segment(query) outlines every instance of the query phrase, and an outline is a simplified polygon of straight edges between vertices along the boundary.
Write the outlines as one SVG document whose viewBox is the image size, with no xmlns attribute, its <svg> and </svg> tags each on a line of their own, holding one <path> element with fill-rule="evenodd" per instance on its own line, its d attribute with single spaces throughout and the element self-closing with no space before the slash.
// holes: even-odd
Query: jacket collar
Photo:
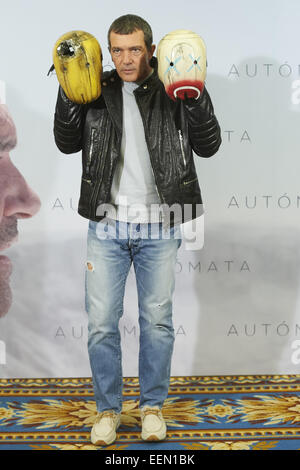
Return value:
<svg viewBox="0 0 300 470">
<path fill-rule="evenodd" d="M 153 86 L 157 84 L 158 80 L 158 62 L 156 57 L 152 57 L 150 61 L 150 65 L 153 69 L 153 73 L 144 80 L 143 81 L 143 82 L 139 84 L 139 88 L 136 90 L 141 90 L 145 91 L 146 90 L 150 90 Z"/>
</svg>

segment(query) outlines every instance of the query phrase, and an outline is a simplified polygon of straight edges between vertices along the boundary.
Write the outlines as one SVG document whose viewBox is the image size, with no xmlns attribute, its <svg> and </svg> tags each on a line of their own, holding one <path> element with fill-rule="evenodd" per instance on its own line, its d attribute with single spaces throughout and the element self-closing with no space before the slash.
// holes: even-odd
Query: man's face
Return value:
<svg viewBox="0 0 300 470">
<path fill-rule="evenodd" d="M 156 46 L 152 44 L 150 52 L 147 48 L 144 39 L 144 34 L 142 30 L 137 30 L 130 34 L 123 35 L 112 32 L 110 34 L 110 53 L 118 74 L 123 81 L 130 82 L 137 82 L 141 81 L 147 77 L 151 71 L 151 67 L 149 63 L 153 55 Z"/>
<path fill-rule="evenodd" d="M 39 198 L 30 188 L 21 174 L 13 164 L 10 159 L 9 153 L 16 145 L 16 130 L 12 119 L 5 105 L 0 104 L 0 251 L 4 250 L 10 247 L 17 239 L 18 232 L 17 227 L 17 219 L 31 217 L 39 210 L 41 203 Z M 9 284 L 9 277 L 12 271 L 12 265 L 10 259 L 6 256 L 0 256 L 0 317 L 6 314 L 11 306 L 12 296 Z"/>
</svg>

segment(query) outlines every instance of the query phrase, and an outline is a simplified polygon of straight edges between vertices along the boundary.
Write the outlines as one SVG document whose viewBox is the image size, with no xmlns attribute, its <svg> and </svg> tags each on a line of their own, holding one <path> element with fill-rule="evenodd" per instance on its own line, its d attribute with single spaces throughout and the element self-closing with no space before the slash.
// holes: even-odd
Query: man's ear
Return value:
<svg viewBox="0 0 300 470">
<path fill-rule="evenodd" d="M 151 59 L 153 55 L 156 48 L 156 45 L 153 44 L 151 47 L 151 48 L 149 52 L 149 60 Z"/>
</svg>

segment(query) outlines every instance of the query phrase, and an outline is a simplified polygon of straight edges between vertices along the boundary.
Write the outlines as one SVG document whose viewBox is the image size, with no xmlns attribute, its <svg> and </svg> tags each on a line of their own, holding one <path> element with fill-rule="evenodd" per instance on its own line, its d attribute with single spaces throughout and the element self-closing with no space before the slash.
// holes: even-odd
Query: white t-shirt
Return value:
<svg viewBox="0 0 300 470">
<path fill-rule="evenodd" d="M 115 210 L 108 209 L 106 217 L 131 222 L 138 222 L 142 223 L 153 222 L 159 222 L 163 220 L 162 210 L 158 211 L 161 203 L 157 190 L 148 150 L 145 138 L 144 128 L 141 115 L 133 92 L 139 85 L 134 82 L 123 82 L 122 88 L 123 102 L 123 130 L 121 146 L 121 157 L 117 163 L 112 183 L 110 204 L 114 204 Z"/>
</svg>

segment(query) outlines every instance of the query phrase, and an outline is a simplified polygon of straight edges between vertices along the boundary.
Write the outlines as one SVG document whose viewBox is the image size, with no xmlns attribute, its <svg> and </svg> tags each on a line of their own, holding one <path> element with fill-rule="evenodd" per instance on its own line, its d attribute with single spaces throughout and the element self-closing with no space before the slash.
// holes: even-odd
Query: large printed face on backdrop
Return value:
<svg viewBox="0 0 300 470">
<path fill-rule="evenodd" d="M 18 219 L 22 219 L 31 217 L 39 210 L 41 203 L 39 198 L 30 188 L 22 175 L 13 164 L 10 158 L 10 152 L 16 145 L 17 139 L 15 126 L 5 104 L 0 104 L 0 251 L 4 251 L 17 241 L 18 232 L 17 223 Z M 6 256 L 0 255 L 0 317 L 6 314 L 11 306 L 12 298 L 11 290 L 9 284 L 9 278 L 12 271 L 12 265 L 10 259 Z"/>
<path fill-rule="evenodd" d="M 153 55 L 155 49 L 155 45 L 151 45 L 151 50 L 148 50 L 145 43 L 143 31 L 137 30 L 130 34 L 118 34 L 112 31 L 110 34 L 110 53 L 118 74 L 123 81 L 130 82 L 136 82 L 141 81 L 147 77 L 151 70 L 150 61 Z"/>
<path fill-rule="evenodd" d="M 190 98 L 198 98 L 203 90 L 206 74 L 206 47 L 201 37 L 192 31 L 184 30 L 176 30 L 164 36 L 158 45 L 157 51 L 158 67 L 158 74 L 165 87 L 166 91 L 170 98 L 174 100 L 177 98 L 184 99 L 185 94 Z"/>
</svg>

